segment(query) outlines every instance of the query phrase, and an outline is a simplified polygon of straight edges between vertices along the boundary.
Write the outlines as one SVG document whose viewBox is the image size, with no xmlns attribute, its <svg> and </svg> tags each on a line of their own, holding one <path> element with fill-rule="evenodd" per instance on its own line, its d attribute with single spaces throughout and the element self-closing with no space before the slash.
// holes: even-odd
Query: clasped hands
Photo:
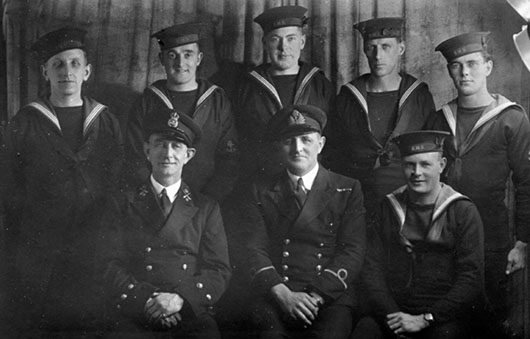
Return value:
<svg viewBox="0 0 530 339">
<path fill-rule="evenodd" d="M 309 293 L 303 292 L 293 292 L 285 284 L 279 284 L 272 287 L 271 291 L 273 295 L 283 311 L 290 317 L 295 320 L 299 320 L 304 324 L 308 326 L 312 325 L 312 321 L 316 319 L 318 315 L 319 308 L 323 305 L 324 301 L 322 297 L 313 292 Z"/>
<path fill-rule="evenodd" d="M 177 293 L 155 292 L 147 301 L 144 307 L 145 314 L 149 324 L 152 326 L 161 327 L 167 329 L 177 326 L 178 322 L 182 322 L 182 318 L 179 312 L 181 311 L 184 301 Z"/>
<path fill-rule="evenodd" d="M 418 332 L 429 326 L 429 324 L 424 318 L 423 314 L 419 315 L 413 315 L 402 312 L 397 312 L 386 315 L 387 325 L 394 333 L 399 335 L 405 333 L 413 333 Z"/>
</svg>

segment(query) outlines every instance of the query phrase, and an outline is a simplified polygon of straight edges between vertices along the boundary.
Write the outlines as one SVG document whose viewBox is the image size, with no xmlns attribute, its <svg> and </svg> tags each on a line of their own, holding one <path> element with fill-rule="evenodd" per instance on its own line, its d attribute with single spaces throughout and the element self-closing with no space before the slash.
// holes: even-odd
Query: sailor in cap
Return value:
<svg viewBox="0 0 530 339">
<path fill-rule="evenodd" d="M 11 217 L 16 212 L 15 218 L 7 220 L 10 229 L 17 229 L 17 237 L 8 241 L 16 245 L 9 254 L 11 269 L 9 275 L 18 277 L 11 295 L 16 302 L 12 309 L 15 316 L 9 324 L 20 327 L 22 336 L 25 331 L 42 331 L 46 333 L 68 329 L 73 332 L 98 330 L 101 325 L 101 307 L 93 263 L 96 228 L 100 209 L 106 197 L 115 187 L 123 156 L 122 140 L 118 122 L 105 106 L 82 94 L 83 84 L 90 78 L 92 67 L 87 57 L 86 30 L 76 27 L 66 27 L 43 34 L 31 47 L 39 64 L 48 89 L 40 98 L 22 107 L 9 123 L 4 138 L 4 151 L 0 160 L 2 175 L 0 189 Z"/>
<path fill-rule="evenodd" d="M 160 47 L 159 59 L 166 73 L 166 79 L 157 81 L 147 87 L 139 100 L 133 106 L 128 122 L 126 140 L 126 154 L 130 172 L 129 178 L 132 182 L 141 181 L 150 172 L 143 153 L 143 146 L 145 121 L 154 117 L 164 118 L 160 115 L 168 109 L 174 109 L 194 119 L 203 132 L 203 137 L 194 161 L 185 168 L 183 176 L 191 187 L 210 196 L 219 201 L 223 200 L 231 191 L 238 174 L 238 140 L 230 101 L 222 88 L 198 76 L 198 68 L 203 63 L 204 57 L 201 45 L 206 41 L 209 28 L 208 24 L 199 22 L 175 25 L 161 30 L 153 34 Z"/>
<path fill-rule="evenodd" d="M 469 199 L 439 180 L 446 165 L 446 158 L 442 155 L 444 140 L 450 133 L 441 131 L 415 131 L 399 135 L 394 140 L 400 150 L 402 161 L 402 173 L 407 183 L 386 196 L 381 206 L 378 223 L 369 232 L 369 245 L 361 278 L 366 294 L 366 304 L 370 316 L 361 319 L 351 338 L 394 338 L 401 336 L 420 338 L 469 338 L 469 320 L 473 315 L 473 311 L 482 296 L 484 256 L 483 251 L 483 232 L 482 223 L 476 207 Z"/>
<path fill-rule="evenodd" d="M 242 138 L 242 174 L 248 182 L 253 175 L 270 174 L 280 171 L 279 159 L 275 156 L 265 138 L 267 124 L 273 115 L 283 107 L 295 104 L 308 104 L 318 107 L 327 113 L 334 98 L 334 90 L 322 71 L 318 68 L 301 61 L 301 55 L 306 43 L 305 27 L 307 20 L 306 15 L 307 9 L 300 6 L 281 6 L 268 9 L 253 20 L 260 25 L 263 32 L 262 42 L 265 53 L 269 61 L 258 66 L 245 76 L 237 92 L 237 96 L 235 100 L 236 114 L 240 127 L 239 131 Z"/>
<path fill-rule="evenodd" d="M 357 23 L 353 26 L 362 36 L 365 55 L 371 72 L 361 76 L 342 86 L 336 101 L 335 114 L 331 116 L 328 136 L 329 142 L 322 161 L 333 170 L 345 175 L 359 179 L 362 184 L 369 221 L 374 220 L 377 207 L 384 196 L 405 183 L 401 175 L 399 152 L 397 148 L 391 141 L 394 136 L 405 132 L 421 129 L 428 115 L 435 111 L 433 99 L 427 85 L 414 77 L 401 71 L 401 58 L 405 51 L 405 21 L 399 17 L 381 17 Z"/>
<path fill-rule="evenodd" d="M 426 124 L 426 128 L 447 131 L 451 133 L 448 149 L 447 183 L 470 198 L 477 206 L 484 223 L 485 235 L 485 274 L 486 291 L 494 319 L 482 321 L 487 334 L 501 338 L 504 330 L 502 324 L 506 318 L 506 276 L 525 266 L 526 243 L 530 240 L 530 163 L 528 156 L 530 149 L 530 124 L 523 108 L 500 94 L 491 94 L 488 89 L 487 80 L 493 69 L 493 62 L 488 52 L 489 32 L 473 32 L 456 36 L 442 42 L 435 48 L 447 59 L 447 68 L 458 94 L 457 98 L 444 105 Z M 505 193 L 511 172 L 515 193 L 515 221 L 514 234 L 510 229 L 508 208 L 505 204 Z"/>
<path fill-rule="evenodd" d="M 182 178 L 183 169 L 196 154 L 202 132 L 192 118 L 173 110 L 168 109 L 156 118 L 146 120 L 145 129 L 144 155 L 151 165 L 151 174 L 140 185 L 128 188 L 123 194 L 114 198 L 107 208 L 103 223 L 99 256 L 108 298 L 118 317 L 110 337 L 114 334 L 122 338 L 124 334 L 141 333 L 142 338 L 157 338 L 161 335 L 174 337 L 221 338 L 214 317 L 214 306 L 226 288 L 230 274 L 227 243 L 218 203 L 190 187 Z"/>
<path fill-rule="evenodd" d="M 292 105 L 284 108 L 273 116 L 268 125 L 268 139 L 275 144 L 283 159 L 284 168 L 282 172 L 258 181 L 252 185 L 252 196 L 245 207 L 247 214 L 257 216 L 255 220 L 250 220 L 245 227 L 249 229 L 249 261 L 253 299 L 251 310 L 252 322 L 262 338 L 347 338 L 351 330 L 355 315 L 354 299 L 357 292 L 356 283 L 363 259 L 365 246 L 365 223 L 361 189 L 358 181 L 328 171 L 318 163 L 318 156 L 325 144 L 325 138 L 322 134 L 327 120 L 325 112 L 318 107 L 307 105 Z"/>
</svg>

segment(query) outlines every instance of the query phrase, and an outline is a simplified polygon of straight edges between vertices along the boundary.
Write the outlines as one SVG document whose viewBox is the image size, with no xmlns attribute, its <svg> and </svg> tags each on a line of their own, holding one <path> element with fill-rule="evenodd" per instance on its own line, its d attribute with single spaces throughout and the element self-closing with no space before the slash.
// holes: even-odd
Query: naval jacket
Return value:
<svg viewBox="0 0 530 339">
<path fill-rule="evenodd" d="M 275 174 L 281 170 L 280 160 L 266 138 L 266 128 L 270 118 L 284 106 L 274 85 L 273 79 L 269 71 L 270 64 L 262 64 L 246 75 L 237 90 L 235 106 L 237 124 L 240 135 L 242 152 L 242 175 L 250 176 L 256 172 L 267 175 Z M 301 104 L 317 106 L 328 114 L 332 108 L 334 93 L 332 86 L 321 70 L 306 63 L 300 62 L 300 67 L 296 82 L 294 99 L 290 104 Z"/>
<path fill-rule="evenodd" d="M 420 130 L 428 116 L 435 111 L 433 99 L 427 85 L 410 75 L 403 73 L 398 92 L 398 102 L 396 102 L 397 116 L 391 135 L 385 143 L 380 142 L 372 132 L 370 124 L 366 86 L 370 74 L 365 74 L 342 87 L 336 101 L 336 110 L 329 120 L 328 128 L 325 132 L 329 141 L 324 153 L 324 163 L 334 171 L 360 180 L 363 186 L 363 190 L 376 191 L 375 196 L 371 194 L 365 194 L 365 199 L 370 199 L 372 204 L 376 206 L 386 194 L 405 184 L 402 174 L 399 150 L 397 146 L 391 141 L 393 137 L 408 131 Z"/>
<path fill-rule="evenodd" d="M 511 172 L 515 191 L 515 239 L 526 242 L 530 241 L 530 162 L 528 158 L 530 149 L 530 124 L 522 107 L 497 94 L 492 96 L 495 100 L 486 108 L 467 137 L 460 146 L 456 142 L 457 103 L 455 99 L 430 117 L 425 126 L 426 129 L 444 130 L 451 133 L 451 137 L 446 139 L 444 152 L 449 161 L 445 173 L 445 181 L 450 185 L 470 198 L 477 206 L 485 227 L 485 242 L 486 250 L 497 250 L 511 248 L 513 244 L 510 236 L 508 208 L 505 203 L 507 183 Z"/>
<path fill-rule="evenodd" d="M 163 214 L 159 201 L 150 182 L 146 182 L 134 188 L 128 188 L 123 195 L 115 197 L 107 207 L 101 233 L 98 259 L 106 288 L 108 301 L 112 304 L 114 309 L 131 321 L 146 322 L 144 306 L 154 292 L 177 293 L 186 301 L 181 313 L 185 321 L 206 312 L 210 312 L 225 290 L 230 274 L 227 243 L 219 207 L 216 202 L 201 194 L 196 194 L 183 182 L 167 218 Z"/>
<path fill-rule="evenodd" d="M 89 288 L 94 274 L 94 249 L 100 212 L 106 198 L 115 187 L 123 160 L 123 142 L 118 122 L 105 106 L 88 97 L 83 97 L 83 139 L 79 149 L 74 151 L 63 137 L 61 127 L 51 103 L 45 99 L 33 102 L 23 107 L 12 119 L 7 127 L 0 163 L 2 176 L 1 184 L 3 200 L 19 215 L 14 231 L 16 244 L 12 246 L 16 259 L 15 266 L 20 284 L 17 288 L 22 298 L 37 305 L 30 310 L 38 313 L 42 298 L 46 296 L 52 276 L 70 276 L 75 272 L 77 276 L 86 275 L 85 284 L 67 290 L 76 290 L 75 295 L 61 294 L 65 299 L 72 298 L 72 303 L 77 303 L 79 297 L 96 298 Z"/>
<path fill-rule="evenodd" d="M 193 160 L 183 168 L 183 178 L 193 189 L 210 196 L 219 201 L 223 199 L 230 193 L 238 176 L 239 160 L 238 139 L 230 102 L 223 89 L 203 79 L 198 79 L 198 97 L 192 117 L 195 123 L 201 127 L 202 135 L 200 142 L 196 147 L 197 151 Z M 144 134 L 144 121 L 147 116 L 154 118 L 169 108 L 174 107 L 166 84 L 168 80 L 159 80 L 146 88 L 140 100 L 133 108 L 127 124 L 126 141 L 126 153 L 133 179 L 137 183 L 150 174 L 143 150 Z M 161 121 L 168 120 L 169 117 L 159 117 Z"/>
<path fill-rule="evenodd" d="M 435 202 L 430 226 L 424 238 L 409 239 L 405 236 L 407 201 L 406 185 L 388 195 L 381 205 L 380 221 L 375 228 L 369 230 L 369 247 L 362 275 L 363 282 L 367 290 L 373 314 L 383 317 L 390 313 L 400 311 L 415 315 L 426 313 L 433 313 L 436 323 L 442 323 L 463 315 L 478 301 L 482 294 L 484 274 L 484 255 L 482 222 L 475 206 L 470 200 L 447 185 L 442 185 L 442 189 Z"/>
<path fill-rule="evenodd" d="M 349 295 L 354 295 L 353 283 L 357 278 L 363 262 L 365 250 L 365 225 L 362 195 L 359 182 L 328 171 L 320 167 L 304 206 L 299 211 L 287 173 L 283 172 L 257 183 L 253 187 L 253 207 L 261 217 L 250 225 L 249 253 L 250 271 L 252 278 L 253 291 L 259 295 L 266 295 L 274 285 L 283 283 L 294 291 L 315 291 L 325 299 L 328 304 L 338 299 L 348 290 Z"/>
</svg>

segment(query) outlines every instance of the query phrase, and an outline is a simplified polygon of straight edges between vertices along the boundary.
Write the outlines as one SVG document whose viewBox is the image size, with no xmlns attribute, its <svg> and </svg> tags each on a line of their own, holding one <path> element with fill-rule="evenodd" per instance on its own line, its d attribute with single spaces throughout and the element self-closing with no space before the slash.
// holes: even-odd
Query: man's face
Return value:
<svg viewBox="0 0 530 339">
<path fill-rule="evenodd" d="M 199 51 L 199 47 L 197 43 L 191 43 L 189 44 L 175 47 L 165 50 L 160 53 L 160 59 L 165 69 L 166 75 L 167 75 L 168 85 L 179 86 L 190 84 L 195 84 L 196 80 L 196 75 L 197 69 L 201 62 L 202 61 L 203 53 Z"/>
<path fill-rule="evenodd" d="M 269 32 L 263 39 L 265 49 L 270 59 L 273 70 L 281 74 L 290 74 L 289 72 L 297 69 L 299 59 L 302 51 L 305 45 L 305 36 L 302 32 L 302 28 L 295 26 L 290 26 L 286 27 L 282 27 Z"/>
<path fill-rule="evenodd" d="M 399 73 L 399 63 L 401 56 L 405 50 L 405 46 L 403 42 L 398 42 L 397 38 L 391 37 L 393 38 L 387 38 L 371 39 L 364 43 L 364 52 L 367 57 L 372 76 L 379 77 L 383 77 L 385 76 Z"/>
<path fill-rule="evenodd" d="M 71 49 L 60 52 L 48 59 L 45 64 L 41 66 L 41 70 L 44 77 L 49 82 L 52 95 L 61 97 L 81 95 L 82 85 L 84 81 L 88 80 L 91 73 L 91 65 L 87 64 L 87 60 L 84 51 L 80 49 Z"/>
<path fill-rule="evenodd" d="M 438 152 L 429 152 L 410 155 L 402 158 L 402 164 L 403 172 L 407 181 L 408 190 L 418 196 L 429 197 L 429 195 L 435 193 L 440 181 L 440 176 L 444 169 L 446 164 L 446 159 Z"/>
<path fill-rule="evenodd" d="M 192 159 L 195 153 L 195 148 L 188 148 L 183 142 L 169 139 L 159 134 L 152 134 L 144 145 L 144 151 L 147 158 L 151 164 L 153 177 L 159 181 L 170 179 L 170 181 L 175 182 L 181 178 L 183 166 L 190 160 Z"/>
<path fill-rule="evenodd" d="M 284 161 L 289 171 L 294 174 L 300 176 L 304 175 L 316 166 L 318 161 L 318 157 L 324 146 L 325 142 L 325 138 L 316 132 L 295 136 L 285 139 L 280 142 L 280 146 Z"/>
<path fill-rule="evenodd" d="M 468 54 L 457 58 L 451 61 L 447 66 L 450 76 L 453 81 L 459 95 L 468 96 L 481 92 L 479 91 L 487 90 L 487 78 L 491 73 L 493 65 L 492 61 L 486 61 L 482 53 L 480 52 Z"/>
</svg>

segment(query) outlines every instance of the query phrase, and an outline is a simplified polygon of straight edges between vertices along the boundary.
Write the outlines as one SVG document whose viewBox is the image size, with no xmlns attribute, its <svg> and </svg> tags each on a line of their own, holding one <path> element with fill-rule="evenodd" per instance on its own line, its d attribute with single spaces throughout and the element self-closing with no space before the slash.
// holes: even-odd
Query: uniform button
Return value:
<svg viewBox="0 0 530 339">
<path fill-rule="evenodd" d="M 122 294 L 120 297 L 121 300 L 124 300 L 128 297 L 127 294 Z"/>
<path fill-rule="evenodd" d="M 150 247 L 146 247 L 145 250 L 146 253 L 148 253 L 152 251 L 152 248 Z"/>
<path fill-rule="evenodd" d="M 152 271 L 153 267 L 151 265 L 147 265 L 146 267 L 146 271 Z"/>
<path fill-rule="evenodd" d="M 183 251 L 182 254 L 182 255 L 186 255 L 189 253 L 187 251 Z"/>
<path fill-rule="evenodd" d="M 199 282 L 196 284 L 196 286 L 197 288 L 202 289 L 203 288 L 203 284 Z"/>
<path fill-rule="evenodd" d="M 289 280 L 290 279 L 286 276 L 285 275 L 282 279 L 283 282 L 288 282 Z"/>
<path fill-rule="evenodd" d="M 284 244 L 287 245 L 290 243 L 290 238 L 289 240 L 288 238 L 284 240 Z"/>
<path fill-rule="evenodd" d="M 324 243 L 320 243 L 319 246 L 320 247 L 324 247 Z"/>
<path fill-rule="evenodd" d="M 322 258 L 322 254 L 321 253 L 317 253 L 317 255 L 316 255 L 318 259 L 321 259 Z"/>
<path fill-rule="evenodd" d="M 289 252 L 288 251 L 284 251 L 282 254 L 283 257 L 285 258 L 289 257 Z"/>
<path fill-rule="evenodd" d="M 286 271 L 288 270 L 288 265 L 283 265 L 282 268 L 285 272 Z"/>
<path fill-rule="evenodd" d="M 322 269 L 322 266 L 321 265 L 317 265 L 316 268 L 316 269 L 319 273 Z"/>
<path fill-rule="evenodd" d="M 335 223 L 331 222 L 330 221 L 329 226 L 333 226 L 334 224 Z"/>
<path fill-rule="evenodd" d="M 182 267 L 183 270 L 187 270 L 187 264 L 183 264 Z"/>
<path fill-rule="evenodd" d="M 116 307 L 119 311 L 121 309 L 121 305 L 119 303 L 117 306 L 116 304 Z"/>
<path fill-rule="evenodd" d="M 210 294 L 206 294 L 205 296 L 207 300 L 211 300 L 212 298 Z"/>
<path fill-rule="evenodd" d="M 126 287 L 130 290 L 132 290 L 134 288 L 134 284 L 130 284 Z"/>
</svg>

